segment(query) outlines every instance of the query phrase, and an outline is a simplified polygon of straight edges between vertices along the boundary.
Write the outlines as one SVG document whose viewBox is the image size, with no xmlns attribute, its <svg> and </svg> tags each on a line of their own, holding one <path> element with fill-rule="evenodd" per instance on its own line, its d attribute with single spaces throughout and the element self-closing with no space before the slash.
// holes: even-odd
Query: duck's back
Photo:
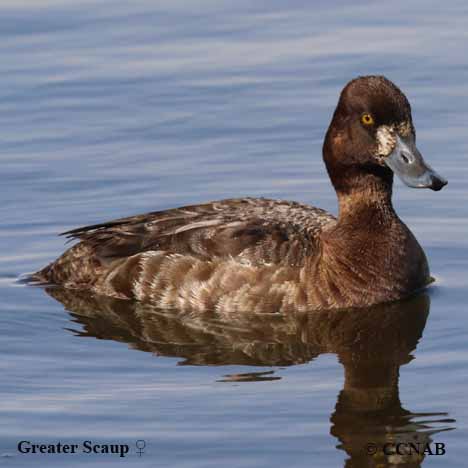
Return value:
<svg viewBox="0 0 468 468">
<path fill-rule="evenodd" d="M 234 287 L 248 289 L 263 283 L 266 295 L 283 274 L 282 282 L 296 281 L 303 263 L 317 254 L 320 234 L 325 226 L 335 222 L 335 218 L 324 210 L 293 202 L 264 199 L 245 198 L 226 200 L 145 214 L 76 229 L 65 233 L 69 238 L 81 240 L 58 259 L 36 274 L 38 279 L 72 288 L 91 289 L 96 292 L 120 297 L 159 302 L 161 306 L 181 306 L 172 300 L 168 302 L 168 290 L 171 297 L 187 295 L 196 294 L 199 308 L 215 305 L 211 299 L 201 307 L 199 298 L 200 288 L 205 288 L 206 295 L 229 293 Z"/>
</svg>

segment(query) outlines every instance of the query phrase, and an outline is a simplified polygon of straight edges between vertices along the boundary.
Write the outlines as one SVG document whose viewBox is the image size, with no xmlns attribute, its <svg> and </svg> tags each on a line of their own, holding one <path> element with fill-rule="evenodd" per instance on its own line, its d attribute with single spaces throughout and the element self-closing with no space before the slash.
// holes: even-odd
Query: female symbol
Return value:
<svg viewBox="0 0 468 468">
<path fill-rule="evenodd" d="M 142 439 L 138 440 L 137 439 L 136 444 L 137 449 L 139 452 L 139 456 L 141 457 L 144 452 L 144 448 L 146 447 L 146 443 L 145 440 L 140 440 Z"/>
</svg>

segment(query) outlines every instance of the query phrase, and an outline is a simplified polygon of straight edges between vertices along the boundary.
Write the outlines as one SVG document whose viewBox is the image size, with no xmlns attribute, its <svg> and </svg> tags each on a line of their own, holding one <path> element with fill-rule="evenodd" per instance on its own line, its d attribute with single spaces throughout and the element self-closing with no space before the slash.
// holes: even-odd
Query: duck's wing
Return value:
<svg viewBox="0 0 468 468">
<path fill-rule="evenodd" d="M 321 209 L 297 203 L 265 199 L 243 198 L 245 199 L 232 199 L 144 214 L 80 228 L 63 233 L 69 238 L 78 239 L 92 246 L 97 256 L 104 260 L 110 260 L 124 257 L 151 250 L 162 250 L 174 253 L 193 255 L 198 258 L 209 259 L 224 257 L 239 257 L 254 264 L 287 262 L 291 265 L 301 265 L 303 261 L 316 247 L 318 237 L 324 226 L 335 221 L 333 216 Z"/>
</svg>

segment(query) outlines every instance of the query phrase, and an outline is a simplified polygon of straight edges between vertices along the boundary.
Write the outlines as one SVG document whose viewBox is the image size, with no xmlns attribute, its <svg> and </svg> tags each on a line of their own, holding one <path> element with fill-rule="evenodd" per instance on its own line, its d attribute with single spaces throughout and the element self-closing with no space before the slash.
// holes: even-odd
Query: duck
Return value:
<svg viewBox="0 0 468 468">
<path fill-rule="evenodd" d="M 409 100 L 395 84 L 383 76 L 356 77 L 345 85 L 340 95 L 323 143 L 323 161 L 338 198 L 338 213 L 336 217 L 322 209 L 299 202 L 250 197 L 223 200 L 147 213 L 74 229 L 63 233 L 70 240 L 78 241 L 54 261 L 31 276 L 33 282 L 123 299 L 139 301 L 163 309 L 176 309 L 187 312 L 229 311 L 233 313 L 289 313 L 318 310 L 361 308 L 405 298 L 423 289 L 432 281 L 425 253 L 413 234 L 398 216 L 391 202 L 394 173 L 409 187 L 441 190 L 448 182 L 427 164 L 416 146 L 416 136 Z"/>
</svg>

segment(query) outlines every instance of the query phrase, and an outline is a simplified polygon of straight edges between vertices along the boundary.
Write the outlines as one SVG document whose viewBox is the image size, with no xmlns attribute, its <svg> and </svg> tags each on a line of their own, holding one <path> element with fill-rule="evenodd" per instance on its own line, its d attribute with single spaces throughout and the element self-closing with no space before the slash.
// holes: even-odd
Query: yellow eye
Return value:
<svg viewBox="0 0 468 468">
<path fill-rule="evenodd" d="M 366 113 L 361 116 L 361 121 L 363 125 L 369 126 L 374 124 L 374 120 L 372 116 L 370 114 Z"/>
</svg>

